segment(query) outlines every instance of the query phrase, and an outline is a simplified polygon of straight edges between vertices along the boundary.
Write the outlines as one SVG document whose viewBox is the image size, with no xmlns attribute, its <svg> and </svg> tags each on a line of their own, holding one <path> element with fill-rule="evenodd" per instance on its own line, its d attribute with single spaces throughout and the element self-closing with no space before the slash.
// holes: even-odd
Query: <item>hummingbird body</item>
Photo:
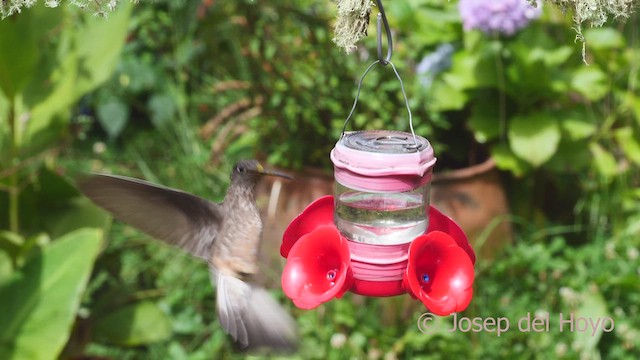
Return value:
<svg viewBox="0 0 640 360">
<path fill-rule="evenodd" d="M 212 282 L 216 287 L 216 301 L 218 318 L 222 326 L 242 348 L 254 348 L 265 347 L 288 350 L 295 348 L 297 338 L 295 323 L 288 313 L 261 287 L 248 281 L 250 277 L 259 271 L 258 254 L 262 233 L 262 222 L 255 200 L 255 186 L 259 176 L 264 175 L 288 176 L 279 173 L 266 171 L 255 159 L 237 163 L 231 175 L 231 183 L 222 204 L 214 203 L 185 192 L 126 177 L 96 174 L 78 180 L 78 186 L 83 193 L 98 205 L 110 212 L 115 218 L 141 230 L 146 233 L 169 244 L 179 247 L 208 263 Z"/>
<path fill-rule="evenodd" d="M 211 264 L 221 271 L 237 277 L 242 278 L 258 272 L 258 254 L 259 246 L 262 236 L 262 220 L 255 201 L 255 180 L 251 179 L 233 180 L 223 202 L 223 210 L 226 215 L 222 223 L 219 242 L 214 243 L 211 259 Z"/>
</svg>

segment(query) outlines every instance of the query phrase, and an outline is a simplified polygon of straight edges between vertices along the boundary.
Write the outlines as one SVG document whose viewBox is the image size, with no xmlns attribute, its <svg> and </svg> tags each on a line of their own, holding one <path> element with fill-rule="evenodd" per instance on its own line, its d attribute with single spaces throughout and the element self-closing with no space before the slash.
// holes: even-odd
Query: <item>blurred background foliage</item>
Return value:
<svg viewBox="0 0 640 360">
<path fill-rule="evenodd" d="M 119 223 L 113 223 L 78 194 L 71 182 L 77 171 L 96 171 L 135 176 L 186 190 L 213 200 L 221 200 L 227 185 L 230 166 L 239 158 L 256 157 L 272 165 L 303 172 L 313 167 L 330 173 L 329 155 L 353 102 L 358 78 L 375 56 L 375 29 L 354 53 L 346 56 L 332 42 L 333 5 L 328 0 L 238 1 L 160 1 L 120 8 L 105 20 L 91 17 L 67 6 L 47 10 L 41 4 L 0 21 L 0 213 L 0 358 L 31 359 L 71 358 L 162 359 L 240 358 L 246 356 L 236 352 L 215 318 L 214 294 L 205 265 L 162 245 Z M 430 139 L 438 155 L 437 173 L 465 167 L 492 158 L 501 172 L 510 204 L 515 241 L 488 260 L 478 259 L 474 301 L 462 315 L 519 319 L 529 313 L 574 313 L 578 316 L 614 318 L 614 332 L 560 332 L 552 323 L 550 332 L 522 333 L 513 329 L 505 334 L 444 331 L 451 319 L 438 319 L 433 332 L 421 333 L 415 323 L 424 310 L 408 298 L 374 299 L 348 295 L 312 311 L 295 310 L 278 288 L 280 268 L 265 268 L 262 275 L 298 320 L 303 342 L 297 358 L 499 358 L 634 359 L 640 357 L 637 339 L 640 334 L 640 120 L 638 19 L 584 31 L 589 67 L 582 62 L 581 44 L 575 44 L 571 17 L 546 7 L 542 16 L 512 36 L 463 30 L 456 1 L 408 0 L 385 3 L 395 42 L 393 59 L 406 85 L 417 133 Z M 366 78 L 350 129 L 409 129 L 399 82 L 389 69 L 378 65 Z"/>
</svg>

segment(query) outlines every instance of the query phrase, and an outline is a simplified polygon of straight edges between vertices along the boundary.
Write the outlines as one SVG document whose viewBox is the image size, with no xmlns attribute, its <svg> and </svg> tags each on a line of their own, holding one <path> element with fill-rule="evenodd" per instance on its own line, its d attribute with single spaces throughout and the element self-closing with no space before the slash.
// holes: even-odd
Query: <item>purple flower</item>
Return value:
<svg viewBox="0 0 640 360">
<path fill-rule="evenodd" d="M 537 7 L 532 6 L 525 0 L 459 0 L 459 9 L 465 30 L 478 29 L 488 34 L 497 33 L 507 35 L 512 35 L 517 31 L 527 26 L 530 21 L 540 16 L 541 12 L 541 3 L 539 0 Z"/>
</svg>

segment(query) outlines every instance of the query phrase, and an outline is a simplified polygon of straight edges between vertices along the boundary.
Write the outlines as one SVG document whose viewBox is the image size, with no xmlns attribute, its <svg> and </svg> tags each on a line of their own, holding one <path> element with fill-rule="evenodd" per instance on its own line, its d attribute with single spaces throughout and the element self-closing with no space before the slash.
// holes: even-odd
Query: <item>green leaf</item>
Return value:
<svg viewBox="0 0 640 360">
<path fill-rule="evenodd" d="M 97 339 L 110 343 L 128 346 L 136 346 L 164 340 L 170 337 L 171 333 L 171 324 L 166 314 L 154 303 L 147 301 L 143 301 L 120 308 L 112 313 L 105 316 L 97 321 L 94 329 L 94 333 Z"/>
<path fill-rule="evenodd" d="M 597 28 L 590 28 L 582 32 L 588 45 L 589 49 L 601 50 L 606 49 L 616 49 L 625 47 L 625 40 L 623 35 L 618 31 L 611 27 L 601 27 Z"/>
<path fill-rule="evenodd" d="M 37 4 L 21 15 L 0 21 L 0 49 L 4 49 L 0 53 L 0 88 L 9 99 L 13 99 L 31 79 L 37 68 L 40 55 L 40 49 L 39 44 L 57 24 L 60 19 L 61 9 L 47 9 L 41 4 Z"/>
<path fill-rule="evenodd" d="M 511 172 L 518 177 L 523 175 L 530 169 L 529 165 L 514 155 L 507 145 L 500 144 L 495 146 L 491 149 L 491 153 L 492 157 L 496 163 L 497 168 Z"/>
<path fill-rule="evenodd" d="M 26 238 L 23 245 L 20 249 L 20 253 L 16 259 L 19 266 L 23 266 L 28 259 L 35 254 L 41 252 L 44 247 L 51 243 L 51 239 L 49 234 L 41 232 Z"/>
<path fill-rule="evenodd" d="M 0 303 L 2 307 L 0 314 L 0 358 L 22 360 L 56 359 L 67 341 L 80 301 L 82 293 L 87 283 L 95 259 L 100 249 L 102 237 L 100 230 L 85 228 L 69 234 L 55 241 L 30 258 L 24 266 L 16 271 L 8 282 L 0 285 Z"/>
<path fill-rule="evenodd" d="M 591 66 L 587 67 L 582 67 L 575 72 L 571 81 L 571 88 L 576 91 L 586 98 L 592 101 L 597 101 L 604 97 L 609 91 L 608 79 L 606 74 L 595 66 Z"/>
<path fill-rule="evenodd" d="M 638 136 L 635 136 L 633 129 L 630 127 L 625 127 L 615 131 L 615 137 L 618 143 L 622 149 L 627 158 L 634 163 L 640 166 L 640 141 L 638 141 Z"/>
<path fill-rule="evenodd" d="M 40 47 L 38 53 L 40 57 L 39 63 L 29 84 L 23 91 L 25 102 L 30 109 L 30 120 L 25 131 L 25 143 L 29 143 L 33 147 L 44 147 L 59 139 L 61 133 L 67 130 L 68 114 L 72 105 L 81 97 L 108 79 L 112 73 L 124 44 L 131 5 L 127 4 L 108 16 L 108 20 L 94 17 L 86 12 L 78 14 L 79 10 L 74 7 L 60 7 L 62 18 L 57 25 L 55 41 L 49 41 Z M 47 21 L 48 13 L 38 17 L 38 21 Z M 76 16 L 77 20 L 72 21 Z"/>
<path fill-rule="evenodd" d="M 609 317 L 605 301 L 599 291 L 596 290 L 592 291 L 583 292 L 580 306 L 573 315 L 575 327 L 573 332 L 574 338 L 574 342 L 573 347 L 582 353 L 592 355 L 598 352 L 597 346 L 603 332 L 603 319 Z M 599 326 L 596 328 L 593 324 L 597 323 L 600 320 Z M 586 327 L 585 331 L 577 331 L 585 328 Z M 588 323 L 591 319 L 591 324 Z"/>
<path fill-rule="evenodd" d="M 563 136 L 558 146 L 556 154 L 545 164 L 545 168 L 551 171 L 559 173 L 573 172 L 574 173 L 581 173 L 590 169 L 593 159 L 588 147 L 588 140 L 574 140 L 567 136 Z"/>
<path fill-rule="evenodd" d="M 106 19 L 97 18 L 93 17 L 86 20 L 86 24 L 81 31 L 76 32 L 77 53 L 81 63 L 81 75 L 78 80 L 75 91 L 77 97 L 78 97 L 94 89 L 100 84 L 109 79 L 119 58 L 127 34 L 129 18 L 132 8 L 131 2 L 125 2 Z"/>
<path fill-rule="evenodd" d="M 36 200 L 35 207 L 31 209 L 30 214 L 47 214 L 41 217 L 43 221 L 35 226 L 45 228 L 52 237 L 56 238 L 81 227 L 104 228 L 109 222 L 110 218 L 108 214 L 86 198 L 82 196 L 69 180 L 44 166 L 38 173 L 38 180 L 34 187 L 37 192 L 33 194 Z"/>
<path fill-rule="evenodd" d="M 125 103 L 118 99 L 113 98 L 99 104 L 97 110 L 98 119 L 100 124 L 110 138 L 113 139 L 118 137 L 127 123 L 129 118 L 129 109 Z"/>
<path fill-rule="evenodd" d="M 70 109 L 75 101 L 74 92 L 79 70 L 79 64 L 78 59 L 73 52 L 68 50 L 71 35 L 68 30 L 60 33 L 57 38 L 58 42 L 57 47 L 50 43 L 41 50 L 41 62 L 32 80 L 22 93 L 24 101 L 30 112 L 30 120 L 27 124 L 24 135 L 24 140 L 32 149 L 45 148 L 55 141 L 59 141 L 61 133 L 67 130 L 66 123 Z"/>
<path fill-rule="evenodd" d="M 81 227 L 104 228 L 107 223 L 107 214 L 84 198 L 67 178 L 58 174 L 55 169 L 51 169 L 45 165 L 31 169 L 32 181 L 21 190 L 19 207 L 22 229 L 30 233 L 46 231 L 51 237 L 56 238 Z"/>
<path fill-rule="evenodd" d="M 618 166 L 615 157 L 611 153 L 607 151 L 601 146 L 597 143 L 593 142 L 588 146 L 591 152 L 594 160 L 594 164 L 599 174 L 603 176 L 606 179 L 610 179 L 618 174 Z"/>
<path fill-rule="evenodd" d="M 580 114 L 575 114 L 564 118 L 561 122 L 562 129 L 566 132 L 570 140 L 581 140 L 587 138 L 595 133 L 598 127 L 591 121 Z"/>
<path fill-rule="evenodd" d="M 569 59 L 571 55 L 573 55 L 575 50 L 570 46 L 560 46 L 549 49 L 546 49 L 543 57 L 543 61 L 548 68 L 558 67 L 565 63 Z"/>
<path fill-rule="evenodd" d="M 10 141 L 10 131 L 9 126 L 8 115 L 10 110 L 10 106 L 9 101 L 0 90 L 0 167 L 5 167 L 4 161 L 5 162 L 10 153 L 9 147 Z"/>
<path fill-rule="evenodd" d="M 38 190 L 38 196 L 43 202 L 60 203 L 77 197 L 81 194 L 67 179 L 56 172 L 55 170 L 45 166 L 40 169 L 37 174 Z"/>
<path fill-rule="evenodd" d="M 516 63 L 523 63 L 527 65 L 537 65 L 540 72 L 560 66 L 568 60 L 575 50 L 571 46 L 560 43 L 549 35 L 547 29 L 539 24 L 533 24 L 517 35 L 514 42 L 509 45 L 509 49 L 513 51 L 513 55 L 517 59 Z"/>
<path fill-rule="evenodd" d="M 0 284 L 4 283 L 10 279 L 13 273 L 13 260 L 11 256 L 6 252 L 0 249 Z"/>
<path fill-rule="evenodd" d="M 71 107 L 76 100 L 73 95 L 78 73 L 78 58 L 73 54 L 68 54 L 66 58 L 57 62 L 52 61 L 42 66 L 51 68 L 52 73 L 40 70 L 34 79 L 24 91 L 24 99 L 28 106 L 32 106 L 30 112 L 31 117 L 25 130 L 24 141 L 32 148 L 43 148 L 60 139 L 60 132 L 66 130 L 66 120 Z M 57 120 L 55 115 L 61 115 Z"/>
<path fill-rule="evenodd" d="M 640 125 L 640 97 L 635 96 L 632 92 L 628 91 L 629 92 L 625 92 L 621 106 L 623 111 L 629 111 L 634 119 L 635 118 L 637 124 Z"/>
<path fill-rule="evenodd" d="M 174 118 L 176 111 L 176 106 L 174 98 L 169 94 L 156 94 L 151 97 L 148 103 L 149 108 L 151 113 L 151 121 L 156 128 L 161 128 L 164 126 Z"/>
<path fill-rule="evenodd" d="M 105 229 L 110 222 L 110 215 L 95 205 L 89 200 L 83 197 L 79 197 L 69 201 L 65 202 L 57 212 L 51 214 L 45 221 L 47 227 L 51 235 L 57 237 L 76 230 L 82 227 L 91 227 Z"/>
<path fill-rule="evenodd" d="M 510 123 L 508 133 L 509 143 L 512 150 L 518 157 L 526 161 L 535 167 L 540 166 L 551 158 L 556 152 L 561 136 L 557 120 L 548 113 L 541 112 L 532 114 L 519 116 L 514 117 Z"/>
<path fill-rule="evenodd" d="M 458 110 L 463 108 L 468 100 L 468 96 L 464 91 L 456 89 L 447 83 L 442 83 L 438 82 L 433 85 L 431 94 L 432 100 L 429 105 L 433 111 L 439 111 Z"/>
<path fill-rule="evenodd" d="M 453 88 L 457 90 L 466 90 L 484 87 L 489 87 L 496 86 L 497 77 L 496 68 L 497 50 L 489 44 L 482 49 L 480 54 L 462 51 L 455 54 L 452 59 L 452 66 L 450 70 L 443 75 L 443 80 Z"/>
<path fill-rule="evenodd" d="M 26 240 L 19 234 L 12 232 L 4 230 L 0 230 L 0 251 L 3 251 L 14 259 L 18 256 Z"/>
<path fill-rule="evenodd" d="M 475 69 L 479 60 L 479 56 L 462 52 L 462 53 L 455 54 L 452 60 L 452 66 L 450 70 L 443 74 L 443 80 L 454 89 L 459 90 L 464 90 L 473 88 L 479 86 L 475 80 Z"/>
<path fill-rule="evenodd" d="M 140 59 L 136 58 L 127 58 L 122 59 L 121 63 L 118 66 L 120 74 L 120 80 L 124 87 L 127 87 L 131 92 L 136 93 L 142 92 L 153 88 L 160 80 L 156 79 L 156 75 L 153 68 L 154 64 L 144 58 Z"/>
<path fill-rule="evenodd" d="M 500 122 L 501 121 L 499 107 L 500 106 L 496 100 L 495 102 L 496 96 L 492 93 L 482 93 L 488 96 L 479 95 L 476 103 L 468 120 L 468 125 L 472 130 L 476 139 L 480 143 L 485 143 L 488 141 L 498 138 L 501 129 Z"/>
</svg>

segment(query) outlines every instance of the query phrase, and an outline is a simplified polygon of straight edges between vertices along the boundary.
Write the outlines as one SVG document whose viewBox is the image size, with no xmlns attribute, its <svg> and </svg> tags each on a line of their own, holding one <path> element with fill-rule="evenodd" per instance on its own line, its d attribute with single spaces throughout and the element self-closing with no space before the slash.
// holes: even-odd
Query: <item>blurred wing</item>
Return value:
<svg viewBox="0 0 640 360">
<path fill-rule="evenodd" d="M 212 281 L 217 287 L 217 310 L 220 323 L 225 331 L 230 334 L 242 349 L 253 350 L 265 347 L 280 351 L 292 351 L 296 349 L 298 344 L 297 326 L 293 319 L 266 290 L 256 285 L 245 282 L 235 277 L 220 272 L 210 271 Z"/>
<path fill-rule="evenodd" d="M 85 195 L 98 205 L 108 211 L 117 219 L 169 244 L 180 247 L 195 256 L 208 260 L 211 246 L 219 232 L 223 217 L 223 213 L 220 205 L 185 192 L 157 185 L 144 181 L 127 177 L 99 174 L 93 174 L 77 179 L 78 187 Z"/>
</svg>

